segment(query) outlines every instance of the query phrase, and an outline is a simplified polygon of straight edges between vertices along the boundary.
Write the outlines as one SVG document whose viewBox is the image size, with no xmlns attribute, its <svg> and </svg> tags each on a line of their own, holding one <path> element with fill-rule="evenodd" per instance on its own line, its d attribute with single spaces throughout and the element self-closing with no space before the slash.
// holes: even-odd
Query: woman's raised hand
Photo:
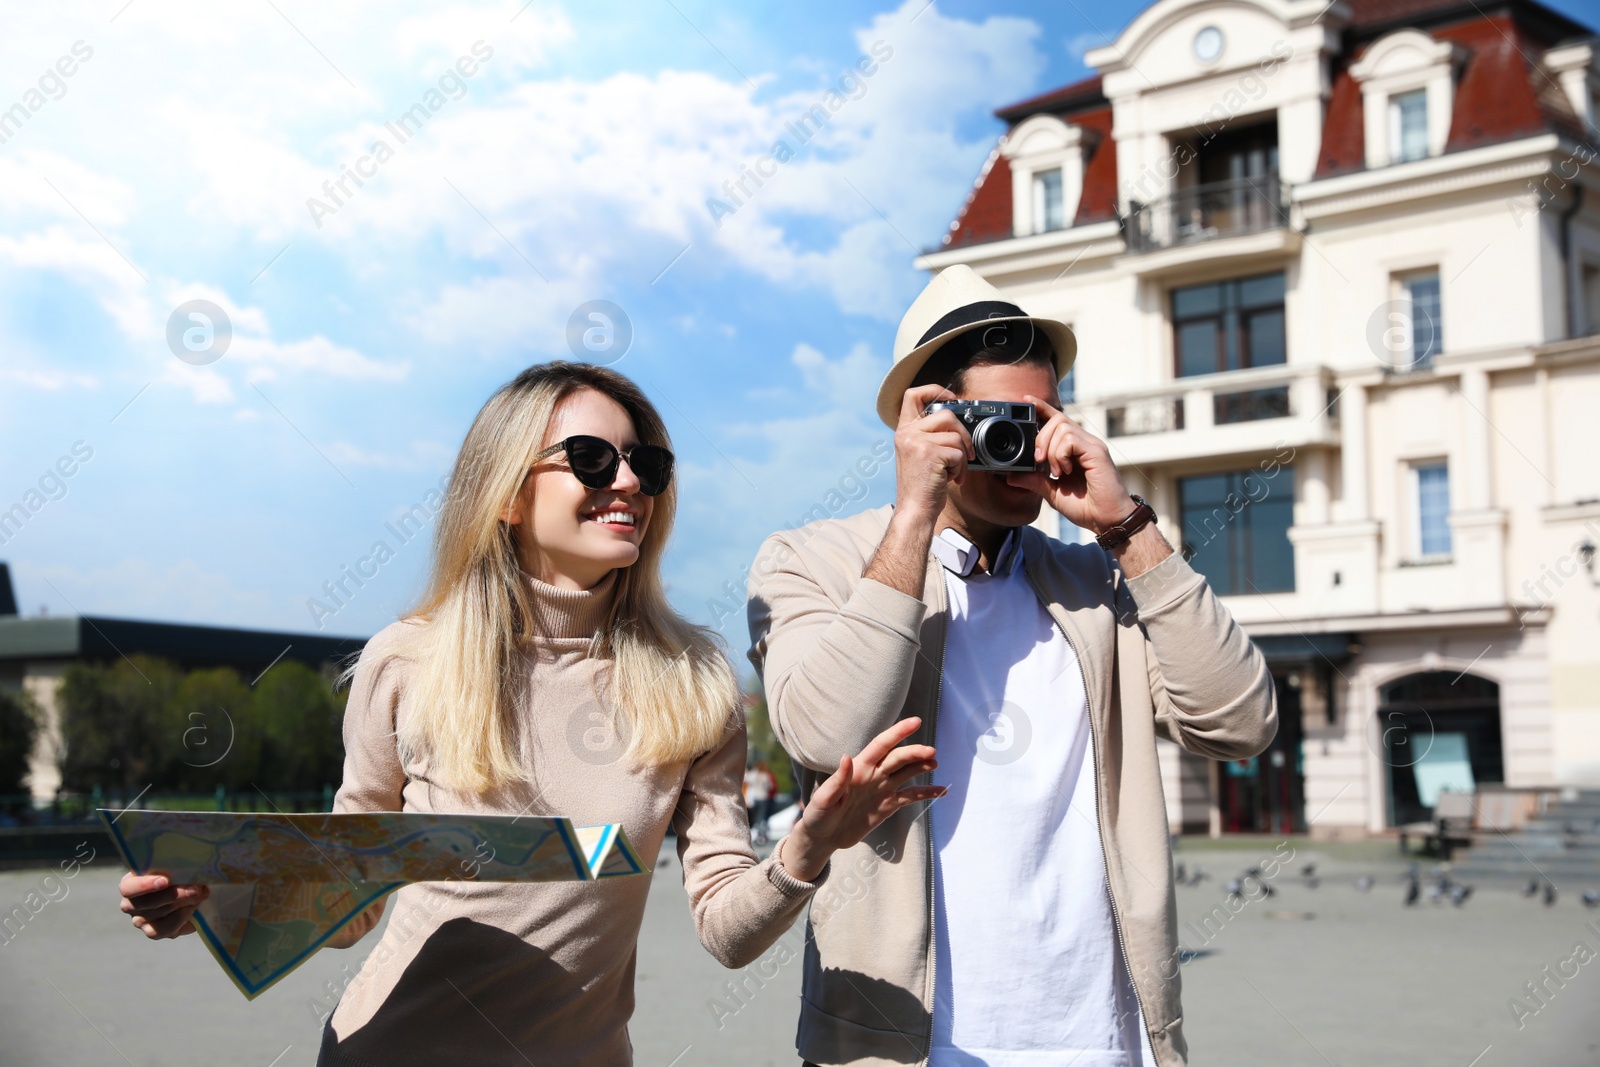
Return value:
<svg viewBox="0 0 1600 1067">
<path fill-rule="evenodd" d="M 857 844 L 874 828 L 905 805 L 944 796 L 944 787 L 925 786 L 907 787 L 906 782 L 937 767 L 934 748 L 924 745 L 899 746 L 922 725 L 919 717 L 900 720 L 872 740 L 857 757 L 842 756 L 838 770 L 815 790 L 789 837 L 781 845 L 782 864 L 793 877 L 806 882 L 816 879 L 834 851 Z"/>
<path fill-rule="evenodd" d="M 122 897 L 120 911 L 132 917 L 132 924 L 152 939 L 173 938 L 196 931 L 191 919 L 195 909 L 211 895 L 207 885 L 172 885 L 165 875 L 139 875 L 129 872 L 121 880 L 118 887 Z"/>
</svg>

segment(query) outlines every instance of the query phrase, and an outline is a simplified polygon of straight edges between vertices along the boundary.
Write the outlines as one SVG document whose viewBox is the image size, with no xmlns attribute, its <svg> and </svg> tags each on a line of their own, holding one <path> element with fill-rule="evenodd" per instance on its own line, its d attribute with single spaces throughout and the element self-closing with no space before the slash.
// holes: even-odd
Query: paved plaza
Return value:
<svg viewBox="0 0 1600 1067">
<path fill-rule="evenodd" d="M 1600 954 L 1600 912 L 1581 905 L 1578 886 L 1567 886 L 1552 908 L 1509 888 L 1480 887 L 1459 909 L 1447 903 L 1404 906 L 1404 867 L 1389 846 L 1263 841 L 1185 842 L 1177 855 L 1191 872 L 1197 862 L 1211 877 L 1178 891 L 1183 944 L 1196 951 L 1183 965 L 1184 1000 L 1193 1067 L 1308 1065 L 1436 1067 L 1591 1067 L 1600 1060 L 1600 958 L 1574 952 L 1579 943 Z M 243 1000 L 195 939 L 148 945 L 115 908 L 116 870 L 103 860 L 75 877 L 0 952 L 0 1061 L 7 1065 L 236 1065 L 288 1067 L 314 1063 L 325 984 L 357 965 L 376 937 L 347 952 L 325 951 L 253 1003 Z M 640 951 L 633 1040 L 639 1067 L 797 1065 L 793 1044 L 799 982 L 798 954 L 781 947 L 746 972 L 726 972 L 697 945 L 675 858 L 656 869 Z M 1227 880 L 1292 848 L 1294 858 L 1271 880 L 1277 895 L 1225 907 Z M 0 904 L 8 910 L 40 886 L 45 870 L 0 872 Z M 1299 872 L 1313 862 L 1321 884 L 1310 888 Z M 1525 983 L 1542 984 L 1542 1001 L 1531 998 Z M 802 934 L 795 930 L 779 944 L 798 947 Z M 1376 879 L 1369 892 L 1355 886 L 1363 874 Z M 1519 1019 L 1510 1006 L 1515 997 L 1526 1006 Z M 737 979 L 745 991 L 736 998 L 727 983 Z"/>
</svg>

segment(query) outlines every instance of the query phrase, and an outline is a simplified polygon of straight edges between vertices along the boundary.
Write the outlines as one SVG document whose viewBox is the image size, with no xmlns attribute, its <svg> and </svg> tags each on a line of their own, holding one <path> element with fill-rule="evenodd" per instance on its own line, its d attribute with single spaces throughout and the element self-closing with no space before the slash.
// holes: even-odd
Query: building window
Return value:
<svg viewBox="0 0 1600 1067">
<path fill-rule="evenodd" d="M 1170 295 L 1179 377 L 1286 363 L 1285 311 L 1285 274 L 1281 272 L 1177 289 Z"/>
<path fill-rule="evenodd" d="M 1438 271 L 1428 271 L 1407 276 L 1399 282 L 1409 306 L 1410 335 L 1410 357 L 1413 367 L 1422 368 L 1430 366 L 1434 356 L 1442 351 L 1441 287 Z"/>
<path fill-rule="evenodd" d="M 1585 315 L 1584 333 L 1592 335 L 1600 332 L 1600 266 L 1585 264 L 1582 269 L 1582 281 L 1583 304 Z"/>
<path fill-rule="evenodd" d="M 1062 170 L 1059 168 L 1035 173 L 1033 177 L 1034 212 L 1034 232 L 1039 233 L 1065 228 Z"/>
<path fill-rule="evenodd" d="M 1392 162 L 1399 163 L 1425 158 L 1428 153 L 1427 90 L 1417 90 L 1391 96 L 1389 104 L 1390 157 Z"/>
<path fill-rule="evenodd" d="M 1179 478 L 1180 525 L 1185 559 L 1205 577 L 1218 596 L 1294 591 L 1294 553 L 1287 533 L 1293 521 L 1294 475 L 1292 467 L 1279 467 L 1270 474 L 1255 469 Z"/>
<path fill-rule="evenodd" d="M 1445 462 L 1413 465 L 1418 525 L 1418 552 L 1421 558 L 1448 557 L 1452 550 L 1451 531 L 1448 520 L 1449 510 L 1448 466 Z"/>
<path fill-rule="evenodd" d="M 1458 75 L 1470 51 L 1454 41 L 1438 40 L 1416 28 L 1409 27 L 1387 34 L 1367 47 L 1349 69 L 1350 76 L 1361 86 L 1365 165 L 1370 169 L 1426 158 L 1444 151 L 1452 122 Z"/>
</svg>

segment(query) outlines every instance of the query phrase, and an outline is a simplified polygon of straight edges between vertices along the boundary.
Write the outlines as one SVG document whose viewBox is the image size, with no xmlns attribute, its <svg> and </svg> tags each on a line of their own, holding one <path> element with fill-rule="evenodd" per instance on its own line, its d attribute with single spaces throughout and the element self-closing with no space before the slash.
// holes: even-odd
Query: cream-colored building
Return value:
<svg viewBox="0 0 1600 1067">
<path fill-rule="evenodd" d="M 1538 5 L 1322 0 L 1159 0 L 1087 59 L 1100 76 L 997 111 L 1009 125 L 940 248 L 917 260 L 927 270 L 965 262 L 1026 308 L 1071 322 L 1081 343 L 1070 410 L 1110 446 L 1118 465 L 1263 648 L 1278 680 L 1283 726 L 1274 748 L 1255 761 L 1218 765 L 1164 752 L 1173 828 L 1364 834 L 1425 817 L 1441 787 L 1600 785 L 1600 225 L 1600 46 L 1592 30 Z"/>
</svg>

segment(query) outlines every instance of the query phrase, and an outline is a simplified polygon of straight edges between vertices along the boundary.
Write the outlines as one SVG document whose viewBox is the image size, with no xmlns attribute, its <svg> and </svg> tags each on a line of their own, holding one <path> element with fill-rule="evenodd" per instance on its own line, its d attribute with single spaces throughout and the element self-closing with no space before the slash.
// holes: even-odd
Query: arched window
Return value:
<svg viewBox="0 0 1600 1067">
<path fill-rule="evenodd" d="M 1381 688 L 1378 718 L 1380 753 L 1389 770 L 1389 825 L 1396 826 L 1429 820 L 1440 791 L 1473 792 L 1481 784 L 1503 782 L 1503 768 L 1499 686 L 1492 680 L 1459 672 L 1427 671 L 1404 676 Z"/>
</svg>

